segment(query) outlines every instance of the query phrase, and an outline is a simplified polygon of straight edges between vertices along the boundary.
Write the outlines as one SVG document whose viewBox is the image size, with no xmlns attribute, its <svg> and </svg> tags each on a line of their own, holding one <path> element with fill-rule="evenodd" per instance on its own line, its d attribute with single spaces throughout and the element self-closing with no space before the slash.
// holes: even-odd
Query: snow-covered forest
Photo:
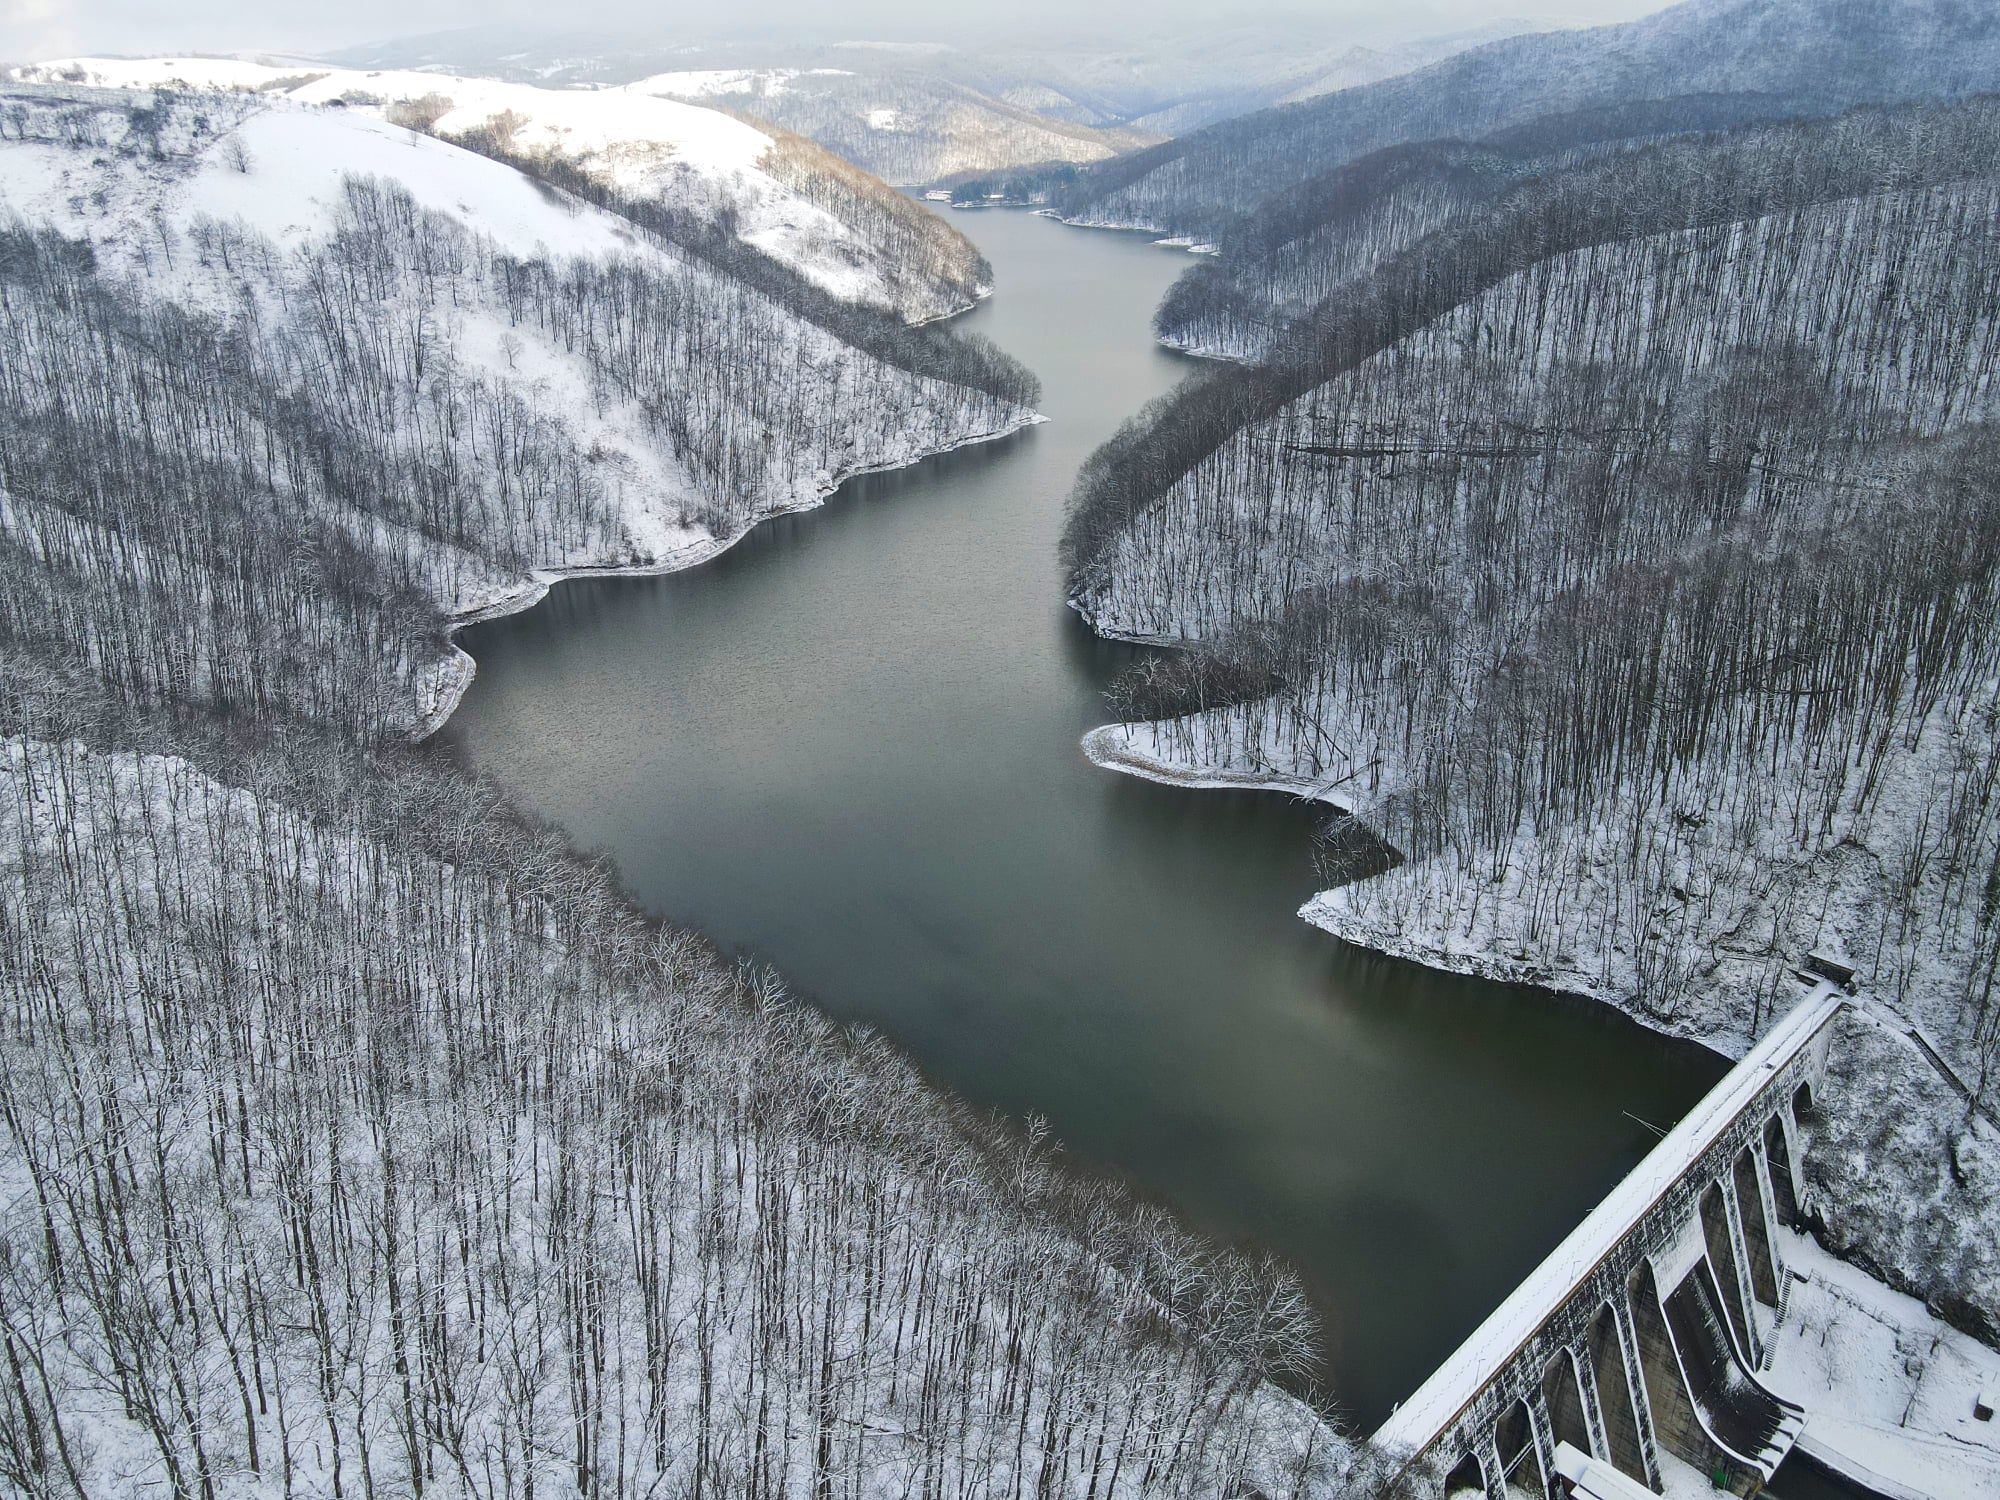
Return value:
<svg viewBox="0 0 2000 1500">
<path fill-rule="evenodd" d="M 930 70 L 905 67 L 713 70 L 662 73 L 629 85 L 634 90 L 713 102 L 805 136 L 894 184 L 930 184 L 955 174 L 1050 161 L 1098 161 L 1161 138 L 1156 133 L 1090 124 L 1040 112 L 1032 105 L 1050 102 L 1031 89 L 1019 103 Z"/>
<path fill-rule="evenodd" d="M 1534 180 L 1598 156 L 1684 135 L 1781 118 L 1789 112 L 1764 96 L 1710 94 L 1587 110 L 1532 122 L 1477 142 L 1427 141 L 1388 147 L 1271 195 L 1230 226 L 1214 250 L 1183 273 L 1157 312 L 1156 333 L 1167 345 L 1212 358 L 1262 359 L 1288 327 L 1338 296 L 1344 284 L 1364 278 L 1379 262 Z"/>
<path fill-rule="evenodd" d="M 686 566 L 773 513 L 819 502 L 844 476 L 1005 433 L 1032 419 L 1033 378 L 989 346 L 837 299 L 681 206 L 583 181 L 575 192 L 356 106 L 243 93 L 14 84 L 0 107 L 0 498 L 0 1185 L 0 1488 L 27 1495 L 1003 1495 L 1318 1494 L 1337 1482 L 1348 1447 L 1272 1382 L 1309 1356 L 1312 1320 L 1288 1271 L 1212 1247 L 1052 1153 L 945 1100 L 883 1044 L 788 1002 L 778 981 L 634 916 L 609 880 L 436 758 L 404 748 L 463 683 L 447 622 L 532 597 L 554 569 Z"/>
<path fill-rule="evenodd" d="M 80 657 L 138 701 L 192 703 L 253 715 L 280 709 L 383 734 L 427 714 L 410 685 L 447 663 L 441 620 L 521 591 L 538 569 L 673 563 L 732 540 L 764 515 L 815 503 L 847 475 L 1008 431 L 1029 419 L 1033 380 L 989 346 L 850 309 L 820 320 L 628 220 L 539 188 L 509 168 L 356 113 L 209 95 L 100 96 L 24 89 L 9 97 L 0 164 L 14 210 L 0 323 L 7 443 L 0 457 L 12 581 L 5 604 L 10 635 Z"/>
<path fill-rule="evenodd" d="M 1310 1412 L 1265 1383 L 1305 1357 L 1311 1327 L 1288 1272 L 1205 1246 L 1161 1214 L 1066 1173 L 1041 1147 L 948 1105 L 885 1046 L 788 1002 L 776 981 L 634 919 L 608 880 L 449 771 L 295 727 L 260 745 L 216 732 L 169 735 L 83 683 L 27 672 L 9 652 L 0 828 L 0 990 L 5 994 L 0 1321 L 11 1369 L 0 1403 L 0 1482 L 20 1494 L 329 1495 L 1209 1495 L 1253 1479 L 1274 1495 L 1323 1484 L 1343 1454 Z"/>
<path fill-rule="evenodd" d="M 1832 1239 L 1992 1339 L 2000 1329 L 2000 1150 L 1987 1126 L 2000 1103 L 2000 630 L 2000 505 L 1992 425 L 2000 364 L 2000 110 L 1979 102 L 1860 111 L 1831 121 L 1678 138 L 1583 160 L 1424 220 L 1464 159 L 1452 147 L 1407 154 L 1413 197 L 1389 174 L 1384 210 L 1348 220 L 1365 242 L 1326 272 L 1333 291 L 1252 364 L 1182 389 L 1095 456 L 1074 499 L 1066 543 L 1074 601 L 1101 631 L 1189 646 L 1128 678 L 1113 706 L 1141 726 L 1094 735 L 1093 753 L 1164 775 L 1267 777 L 1351 810 L 1327 848 L 1328 889 L 1305 914 L 1341 937 L 1444 967 L 1533 981 L 1621 1004 L 1652 1025 L 1739 1052 L 1771 1017 L 1791 968 L 1815 950 L 1845 959 L 1902 1020 L 1850 1023 L 1845 1079 L 1814 1163 L 1828 1183 Z"/>
<path fill-rule="evenodd" d="M 831 152 L 775 127 L 753 124 L 713 108 L 656 96 L 642 86 L 627 90 L 563 90 L 434 72 L 285 67 L 230 58 L 67 58 L 10 69 L 16 81 L 126 88 L 220 91 L 357 110 L 504 158 L 525 171 L 645 207 L 661 222 L 687 225 L 732 248 L 738 260 L 762 259 L 767 276 L 789 270 L 798 282 L 841 301 L 879 306 L 912 323 L 963 312 L 990 287 L 990 272 L 970 243 L 949 224 Z"/>
</svg>

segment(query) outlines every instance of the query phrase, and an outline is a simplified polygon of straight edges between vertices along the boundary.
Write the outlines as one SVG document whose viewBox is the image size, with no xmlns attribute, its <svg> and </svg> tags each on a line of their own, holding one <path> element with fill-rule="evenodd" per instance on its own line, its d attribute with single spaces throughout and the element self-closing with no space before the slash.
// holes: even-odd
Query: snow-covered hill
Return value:
<svg viewBox="0 0 2000 1500">
<path fill-rule="evenodd" d="M 1052 1157 L 938 1095 L 879 1040 L 838 1028 L 687 936 L 643 928 L 599 871 L 560 856 L 471 785 L 420 767 L 368 768 L 325 753 L 240 752 L 215 773 L 178 756 L 85 748 L 74 705 L 47 704 L 58 740 L 0 737 L 0 1049 L 8 1102 L 0 1138 L 0 1325 L 24 1370 L 0 1421 L 0 1488 L 26 1495 L 568 1497 L 1005 1494 L 1012 1490 L 1125 1500 L 1249 1493 L 1333 1496 L 1348 1446 L 1267 1380 L 1295 1359 L 1303 1331 L 1295 1282 L 1275 1265 L 1215 1254 L 1160 1211 L 1070 1179 Z"/>
<path fill-rule="evenodd" d="M 17 80 L 114 88 L 182 88 L 254 94 L 387 117 L 449 140 L 471 141 L 527 165 L 552 161 L 578 171 L 613 193 L 730 226 L 735 236 L 838 297 L 873 303 L 920 322 L 965 309 L 988 288 L 988 274 L 976 251 L 950 225 L 808 141 L 754 126 L 721 110 L 632 90 L 553 89 L 424 71 L 365 71 L 225 58 L 69 58 L 13 69 Z"/>
<path fill-rule="evenodd" d="M 1685 0 L 1643 19 L 1622 24 L 1513 37 L 1474 48 L 1411 73 L 1218 123 L 1087 171 L 1056 200 L 1065 217 L 1084 223 L 1214 239 L 1266 198 L 1384 147 L 1429 139 L 1476 140 L 1554 114 L 1629 106 L 1697 94 L 1755 95 L 1784 101 L 1786 114 L 1830 114 L 1853 104 L 1970 95 L 2000 87 L 2000 7 L 1963 0 Z"/>
<path fill-rule="evenodd" d="M 462 678 L 435 622 L 531 592 L 546 569 L 682 566 L 728 543 L 765 515 L 815 504 L 848 475 L 994 436 L 1032 419 L 1033 380 L 992 349 L 835 303 L 796 306 L 610 213 L 483 156 L 357 110 L 255 94 L 118 91 L 23 85 L 0 93 L 0 223 L 12 220 L 0 333 L 0 530 L 40 564 L 22 571 L 4 606 L 18 630 L 125 676 L 133 693 L 346 720 L 371 733 L 419 724 Z M 329 546 L 381 575 L 363 596 L 392 648 L 357 652 L 336 642 L 355 622 L 314 604 L 289 627 L 321 643 L 304 656 L 269 632 L 268 610 L 286 611 L 284 575 L 226 581 L 243 550 L 324 554 Z M 174 422 L 150 419 L 161 390 L 173 391 Z M 200 607 L 245 588 L 236 611 Z M 358 664 L 372 677 L 365 689 L 342 673 Z"/>
<path fill-rule="evenodd" d="M 824 144 L 892 179 L 895 168 L 871 158 L 867 137 L 819 135 L 790 113 L 822 100 L 828 129 L 850 130 L 873 109 L 893 110 L 907 122 L 922 119 L 945 151 L 987 153 L 982 172 L 1060 161 L 1092 161 L 1141 137 L 1174 135 L 1266 107 L 1398 75 L 1500 36 L 1575 24 L 1567 18 L 1525 15 L 1441 35 L 1410 31 L 1433 18 L 1384 14 L 1368 19 L 1342 7 L 1322 17 L 1297 12 L 1278 21 L 1251 21 L 1221 13 L 1187 24 L 1137 26 L 1078 7 L 1066 22 L 986 11 L 934 12 L 923 21 L 926 41 L 870 39 L 800 25 L 787 36 L 737 35 L 683 16 L 671 30 L 613 32 L 530 23 L 465 28 L 354 48 L 329 58 L 343 66 L 439 70 L 553 85 L 621 86 L 656 75 L 674 74 L 678 93 L 708 90 L 765 97 L 751 112 L 813 135 Z"/>
<path fill-rule="evenodd" d="M 950 177 L 1034 163 L 1098 161 L 1161 139 L 1159 132 L 1085 124 L 1065 118 L 1068 100 L 1052 91 L 1025 87 L 1018 103 L 929 70 L 877 67 L 869 68 L 776 68 L 664 72 L 627 84 L 626 89 L 644 95 L 706 99 L 798 132 L 894 183 L 932 184 Z"/>
<path fill-rule="evenodd" d="M 1817 1158 L 1832 1239 L 2000 1343 L 2000 711 L 2000 491 L 1992 458 L 2000 421 L 2000 108 L 1977 99 L 1673 139 L 1555 169 L 1428 225 L 1360 214 L 1295 243 L 1339 284 L 1263 361 L 1187 385 L 1087 464 L 1066 537 L 1075 604 L 1105 633 L 1192 647 L 1144 666 L 1113 698 L 1132 728 L 1097 731 L 1087 746 L 1097 761 L 1197 785 L 1263 783 L 1348 810 L 1308 919 L 1350 942 L 1435 966 L 1584 994 L 1735 1055 L 1772 1022 L 1808 954 L 1842 957 L 1880 1004 L 1847 1030 Z"/>
<path fill-rule="evenodd" d="M 788 1001 L 776 981 L 632 912 L 610 881 L 447 763 L 395 745 L 454 684 L 450 616 L 532 597 L 554 568 L 686 566 L 775 511 L 814 503 L 845 475 L 995 435 L 1032 419 L 1033 379 L 986 344 L 730 271 L 737 262 L 375 112 L 259 92 L 0 86 L 0 1169 L 0 1326 L 20 1376 L 0 1401 L 0 1490 L 30 1494 L 573 1496 L 984 1493 L 1015 1487 L 1119 1497 L 1336 1492 L 1349 1445 L 1270 1381 L 1302 1367 L 1312 1325 L 1295 1278 L 1273 1261 L 1223 1253 L 936 1093 L 887 1047 Z"/>
</svg>

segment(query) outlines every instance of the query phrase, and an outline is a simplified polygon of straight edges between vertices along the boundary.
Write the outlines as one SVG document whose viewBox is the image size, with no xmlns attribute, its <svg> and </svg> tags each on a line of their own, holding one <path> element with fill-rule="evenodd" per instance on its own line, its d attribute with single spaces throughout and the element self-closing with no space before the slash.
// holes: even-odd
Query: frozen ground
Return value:
<svg viewBox="0 0 2000 1500">
<path fill-rule="evenodd" d="M 2000 1420 L 1977 1421 L 1973 1408 L 1979 1393 L 2000 1394 L 2000 1354 L 1943 1323 L 1923 1306 L 1828 1253 L 1808 1236 L 1786 1232 L 1782 1254 L 1793 1282 L 1764 1377 L 1773 1390 L 1805 1406 L 1809 1415 L 1800 1447 L 1826 1465 L 1895 1500 L 1989 1500 L 2000 1493 Z"/>
</svg>

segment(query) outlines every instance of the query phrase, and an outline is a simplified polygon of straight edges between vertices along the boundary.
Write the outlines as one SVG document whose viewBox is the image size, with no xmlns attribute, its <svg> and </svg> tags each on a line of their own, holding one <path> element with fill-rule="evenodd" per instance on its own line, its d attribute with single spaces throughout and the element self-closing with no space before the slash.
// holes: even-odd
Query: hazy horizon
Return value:
<svg viewBox="0 0 2000 1500">
<path fill-rule="evenodd" d="M 577 0 L 553 19 L 547 5 L 521 0 L 474 4 L 464 0 L 358 0 L 337 8 L 289 9 L 281 16 L 246 0 L 185 0 L 168 11 L 138 0 L 0 0 L 0 61 L 20 62 L 91 53 L 233 52 L 254 51 L 308 55 L 462 29 L 507 29 L 550 37 L 595 32 L 630 38 L 799 41 L 884 40 L 999 45 L 1114 39 L 1141 27 L 1139 35 L 1222 33 L 1281 26 L 1316 36 L 1351 36 L 1357 44 L 1382 44 L 1524 18 L 1555 25 L 1615 22 L 1666 8 L 1673 0 L 1351 0 L 1315 4 L 1292 0 L 1265 0 L 1220 12 L 1206 0 L 1108 0 L 1084 8 L 1057 0 L 1025 0 L 1011 7 L 1005 22 L 978 22 L 915 0 L 862 0 L 830 6 L 805 0 L 747 0 L 739 5 L 682 7 L 672 15 L 631 0 Z"/>
</svg>

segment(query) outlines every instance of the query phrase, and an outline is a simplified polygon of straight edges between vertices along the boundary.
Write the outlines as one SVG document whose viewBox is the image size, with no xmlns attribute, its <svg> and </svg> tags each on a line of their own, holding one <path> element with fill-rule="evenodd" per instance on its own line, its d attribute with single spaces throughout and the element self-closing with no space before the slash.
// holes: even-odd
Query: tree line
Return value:
<svg viewBox="0 0 2000 1500">
<path fill-rule="evenodd" d="M 521 154 L 490 127 L 453 136 L 453 142 L 516 167 L 578 198 L 619 214 L 684 256 L 768 297 L 772 302 L 889 365 L 926 378 L 946 380 L 1030 406 L 1039 396 L 1039 382 L 984 336 L 914 326 L 883 309 L 841 299 L 737 236 L 732 225 L 663 199 L 622 192 L 564 158 Z M 976 282 L 990 281 L 990 266 L 971 268 Z"/>
</svg>

